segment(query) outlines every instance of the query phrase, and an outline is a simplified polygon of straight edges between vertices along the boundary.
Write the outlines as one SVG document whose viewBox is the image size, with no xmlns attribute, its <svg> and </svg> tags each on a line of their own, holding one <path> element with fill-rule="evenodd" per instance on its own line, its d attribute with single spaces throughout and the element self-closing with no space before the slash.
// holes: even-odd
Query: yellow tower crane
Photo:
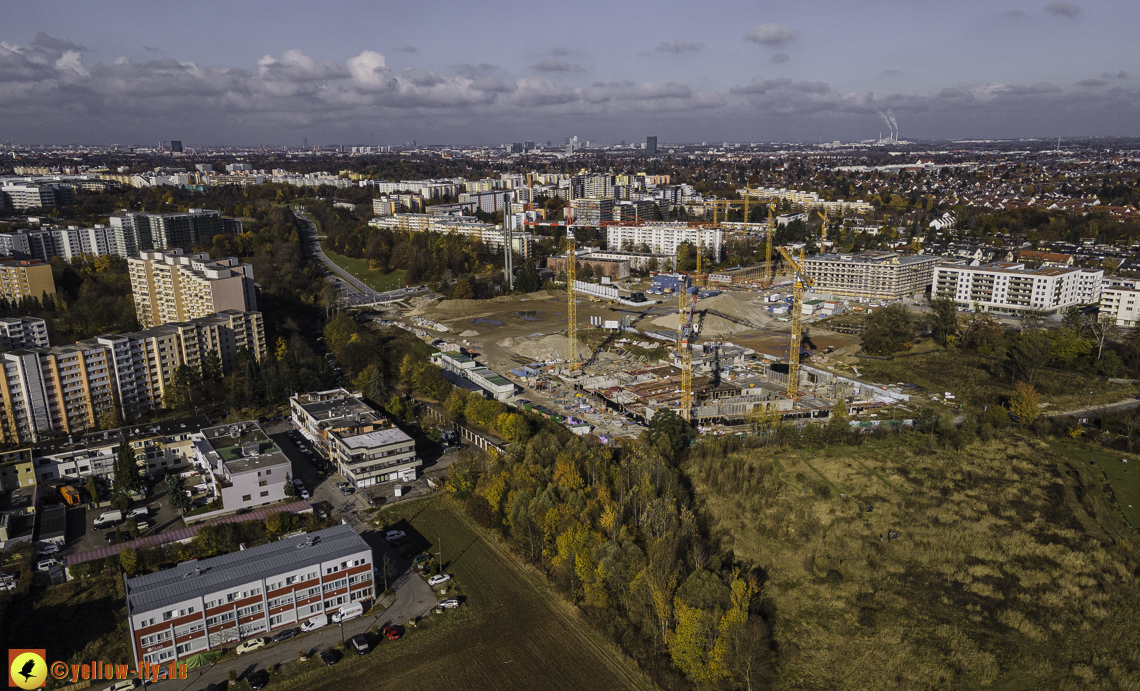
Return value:
<svg viewBox="0 0 1140 691">
<path fill-rule="evenodd" d="M 798 395 L 800 349 L 802 338 L 802 312 L 805 289 L 814 283 L 804 270 L 804 252 L 801 247 L 800 256 L 798 261 L 783 247 L 779 247 L 779 251 L 791 267 L 795 277 L 793 289 L 793 303 L 791 311 L 791 330 L 788 357 L 788 378 L 786 395 L 794 400 Z"/>
<path fill-rule="evenodd" d="M 821 228 L 820 253 L 824 253 L 824 244 L 827 238 L 827 228 L 828 218 L 825 213 L 817 211 L 817 214 L 823 221 Z"/>
<path fill-rule="evenodd" d="M 687 421 L 691 420 L 692 398 L 692 355 L 691 344 L 693 332 L 693 321 L 696 301 L 697 297 L 695 289 L 689 290 L 680 285 L 678 289 L 678 342 L 681 351 L 682 365 L 682 382 L 681 417 Z M 686 304 L 689 310 L 686 316 Z"/>
<path fill-rule="evenodd" d="M 765 283 L 765 288 L 771 287 L 773 280 L 773 268 L 772 264 L 773 246 L 775 231 L 775 205 L 769 202 L 769 215 L 766 236 Z"/>
<path fill-rule="evenodd" d="M 575 275 L 576 271 L 576 263 L 575 240 L 570 209 L 566 206 L 566 221 L 567 257 L 566 264 L 568 333 L 568 371 L 572 374 L 578 366 L 577 339 Z"/>
</svg>

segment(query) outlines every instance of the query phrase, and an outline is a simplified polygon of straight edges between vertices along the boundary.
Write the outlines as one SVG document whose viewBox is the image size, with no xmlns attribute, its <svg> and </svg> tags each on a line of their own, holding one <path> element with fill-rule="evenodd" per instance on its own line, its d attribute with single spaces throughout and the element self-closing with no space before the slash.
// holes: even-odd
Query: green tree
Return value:
<svg viewBox="0 0 1140 691">
<path fill-rule="evenodd" d="M 288 472 L 285 477 L 284 492 L 285 496 L 292 498 L 294 498 L 298 495 L 296 487 L 292 481 L 291 475 Z"/>
<path fill-rule="evenodd" d="M 692 245 L 686 242 L 682 242 L 677 246 L 676 255 L 676 271 L 691 271 L 696 269 L 696 250 Z"/>
<path fill-rule="evenodd" d="M 674 454 L 686 447 L 695 436 L 695 432 L 690 424 L 670 409 L 662 409 L 655 412 L 648 425 L 650 438 L 655 443 L 662 438 L 666 439 Z"/>
<path fill-rule="evenodd" d="M 538 291 L 541 287 L 541 283 L 538 271 L 534 262 L 527 262 L 519 270 L 515 280 L 515 288 L 517 292 L 524 293 L 529 293 Z"/>
<path fill-rule="evenodd" d="M 191 499 L 187 496 L 184 479 L 180 473 L 171 473 L 167 475 L 167 493 L 172 507 L 181 513 L 184 513 L 190 509 L 192 505 Z"/>
<path fill-rule="evenodd" d="M 183 364 L 176 369 L 172 385 L 168 394 L 169 400 L 164 401 L 167 407 L 180 411 L 187 411 L 194 405 L 196 390 L 200 380 L 199 372 L 188 365 Z"/>
<path fill-rule="evenodd" d="M 933 338 L 940 344 L 946 345 L 949 339 L 957 335 L 958 331 L 958 317 L 957 304 L 949 298 L 932 298 L 929 303 L 932 310 L 930 319 Z"/>
<path fill-rule="evenodd" d="M 139 556 L 137 550 L 128 547 L 123 549 L 119 555 L 119 560 L 121 568 L 129 575 L 134 574 L 139 565 Z"/>
<path fill-rule="evenodd" d="M 92 503 L 97 503 L 99 500 L 99 496 L 98 487 L 94 475 L 88 477 L 86 488 Z"/>
<path fill-rule="evenodd" d="M 113 481 L 116 492 L 124 494 L 136 491 L 141 487 L 141 481 L 138 464 L 133 450 L 125 438 L 119 444 L 116 457 L 112 467 Z"/>
<path fill-rule="evenodd" d="M 873 354 L 886 355 L 909 347 L 914 340 L 916 331 L 914 321 L 908 309 L 900 304 L 893 304 L 877 310 L 867 317 L 863 339 L 863 348 Z"/>
<path fill-rule="evenodd" d="M 513 413 L 508 415 L 504 423 L 501 427 L 500 432 L 504 438 L 511 442 L 520 443 L 525 442 L 530 436 L 530 430 L 529 425 L 525 417 L 517 413 Z"/>
<path fill-rule="evenodd" d="M 215 384 L 221 381 L 223 374 L 223 366 L 219 355 L 216 350 L 209 350 L 202 359 L 202 366 L 201 379 L 203 383 Z"/>
</svg>

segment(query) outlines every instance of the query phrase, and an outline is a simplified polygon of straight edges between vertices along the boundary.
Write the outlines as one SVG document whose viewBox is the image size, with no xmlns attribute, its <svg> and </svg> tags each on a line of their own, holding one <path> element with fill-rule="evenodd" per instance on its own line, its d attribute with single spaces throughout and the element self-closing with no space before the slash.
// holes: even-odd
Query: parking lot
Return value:
<svg viewBox="0 0 1140 691">
<path fill-rule="evenodd" d="M 98 528 L 94 526 L 95 520 L 106 511 L 112 510 L 111 505 L 90 509 L 88 503 L 67 508 L 66 542 L 59 554 L 64 555 L 82 552 L 108 545 L 107 534 L 115 534 L 115 525 Z M 167 489 L 165 481 L 160 481 L 148 487 L 149 491 L 145 498 L 140 498 L 132 502 L 130 509 L 146 506 L 149 510 L 147 520 L 150 527 L 139 532 L 140 536 L 151 535 L 184 527 L 184 523 L 178 512 L 172 507 L 167 499 Z M 130 540 L 129 527 L 136 524 L 138 519 L 128 519 L 124 513 L 124 519 L 118 526 L 125 540 Z"/>
</svg>

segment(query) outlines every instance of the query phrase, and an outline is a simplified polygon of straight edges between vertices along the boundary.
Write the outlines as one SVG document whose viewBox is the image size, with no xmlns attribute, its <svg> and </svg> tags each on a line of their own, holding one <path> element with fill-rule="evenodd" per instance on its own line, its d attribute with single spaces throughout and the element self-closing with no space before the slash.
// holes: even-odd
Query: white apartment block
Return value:
<svg viewBox="0 0 1140 691">
<path fill-rule="evenodd" d="M 473 221 L 460 220 L 454 217 L 425 214 L 396 214 L 372 219 L 368 224 L 374 227 L 409 232 L 432 232 L 457 235 L 492 246 L 503 247 L 505 240 L 502 226 Z M 516 231 L 512 233 L 512 245 L 515 254 L 526 260 L 534 255 L 536 241 L 533 234 Z"/>
<path fill-rule="evenodd" d="M 1044 267 L 1029 270 L 1021 263 L 997 262 L 971 266 L 964 261 L 944 262 L 935 267 L 931 295 L 951 298 L 961 306 L 974 310 L 1006 313 L 1015 315 L 1031 312 L 1054 314 L 1081 303 L 1080 268 Z"/>
<path fill-rule="evenodd" d="M 1097 304 L 1101 299 L 1102 288 L 1104 281 L 1104 273 L 1103 269 L 1081 269 L 1078 282 L 1079 303 L 1086 305 Z"/>
<path fill-rule="evenodd" d="M 375 596 L 372 548 L 348 525 L 341 525 L 216 557 L 180 562 L 176 567 L 124 580 L 133 659 L 165 664 L 202 651 L 231 647 L 242 638 L 296 625 L 317 614 L 328 613 L 350 602 L 371 602 Z"/>
<path fill-rule="evenodd" d="M 69 261 L 78 255 L 99 256 L 109 254 L 108 229 L 101 225 L 96 225 L 92 228 L 80 228 L 72 225 L 65 229 L 46 228 L 38 230 L 22 229 L 7 233 L 0 233 L 0 253 L 11 255 L 14 252 L 21 252 L 35 259 L 48 260 L 55 256 L 60 256 Z"/>
<path fill-rule="evenodd" d="M 925 293 L 931 283 L 935 266 L 941 259 L 927 255 L 901 255 L 893 252 L 872 251 L 854 254 L 825 254 L 805 258 L 805 271 L 813 281 L 811 292 L 830 296 L 869 299 L 893 300 Z"/>
<path fill-rule="evenodd" d="M 719 229 L 690 227 L 687 223 L 667 222 L 654 222 L 640 225 L 620 226 L 608 226 L 607 231 L 607 245 L 609 250 L 638 251 L 644 246 L 649 248 L 649 252 L 656 254 L 676 255 L 678 245 L 685 241 L 694 247 L 700 246 L 718 258 L 722 255 L 723 231 Z"/>
<path fill-rule="evenodd" d="M 233 257 L 211 260 L 206 253 L 186 255 L 179 248 L 167 251 L 143 251 L 138 258 L 128 258 L 128 266 L 137 315 L 141 324 L 150 327 L 172 322 L 195 319 L 226 310 L 253 312 L 257 310 L 252 265 L 241 264 Z"/>
<path fill-rule="evenodd" d="M 7 350 L 33 348 L 46 348 L 49 344 L 48 334 L 45 320 L 38 318 L 26 317 L 13 317 L 0 319 L 0 349 Z"/>
<path fill-rule="evenodd" d="M 1133 327 L 1140 326 L 1140 288 L 1132 281 L 1116 281 L 1121 285 L 1107 286 L 1102 289 L 1099 305 L 1099 318 L 1111 320 L 1119 327 Z"/>
</svg>

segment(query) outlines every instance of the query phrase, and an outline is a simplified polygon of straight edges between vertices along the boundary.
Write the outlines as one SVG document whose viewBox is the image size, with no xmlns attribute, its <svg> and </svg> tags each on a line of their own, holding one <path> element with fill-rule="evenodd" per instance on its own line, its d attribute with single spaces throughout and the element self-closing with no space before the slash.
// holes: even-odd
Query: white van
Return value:
<svg viewBox="0 0 1140 691">
<path fill-rule="evenodd" d="M 327 614 L 320 614 L 310 618 L 302 624 L 301 629 L 302 632 L 307 632 L 315 630 L 325 626 L 329 623 L 329 618 Z"/>
<path fill-rule="evenodd" d="M 364 612 L 363 605 L 358 602 L 342 606 L 337 612 L 332 615 L 332 623 L 339 623 L 362 616 Z"/>
</svg>

